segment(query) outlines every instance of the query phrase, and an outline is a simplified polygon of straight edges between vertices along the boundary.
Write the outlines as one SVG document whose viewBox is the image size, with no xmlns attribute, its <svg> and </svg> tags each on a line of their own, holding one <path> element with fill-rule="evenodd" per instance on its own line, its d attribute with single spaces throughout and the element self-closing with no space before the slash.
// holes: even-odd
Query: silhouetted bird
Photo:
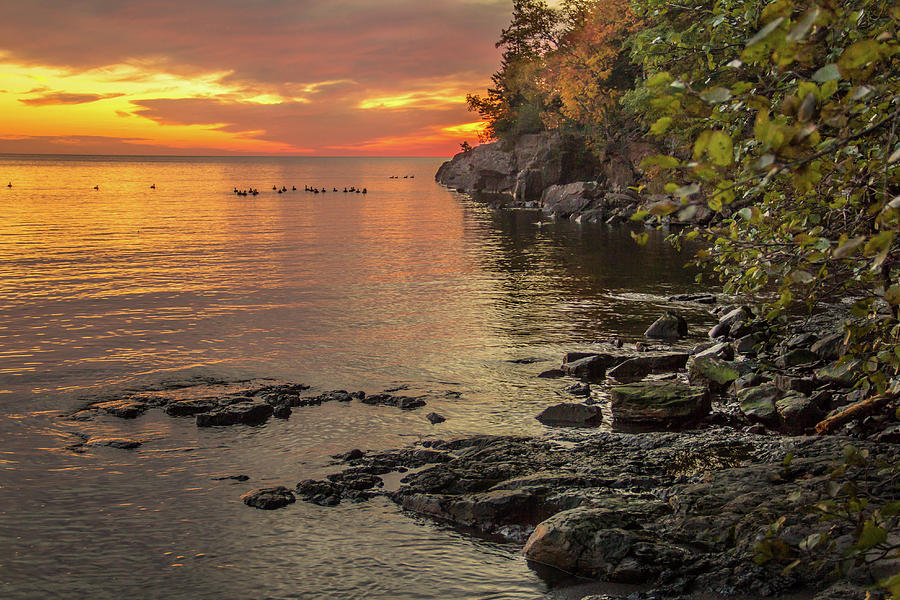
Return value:
<svg viewBox="0 0 900 600">
<path fill-rule="evenodd" d="M 275 186 L 274 185 L 272 189 L 274 190 L 277 190 L 277 187 Z"/>
<path fill-rule="evenodd" d="M 338 190 L 335 186 L 335 188 L 333 188 L 333 192 L 338 192 Z"/>
<path fill-rule="evenodd" d="M 156 187 L 155 184 L 151 184 L 150 189 L 154 189 L 155 191 Z"/>
<path fill-rule="evenodd" d="M 296 191 L 297 187 L 296 189 L 296 186 L 292 186 L 292 191 Z"/>
<path fill-rule="evenodd" d="M 14 187 L 13 186 L 11 182 L 9 182 L 7 187 L 10 188 Z"/>
<path fill-rule="evenodd" d="M 363 194 L 366 194 L 367 193 L 367 189 L 365 188 L 363 188 L 362 191 Z"/>
<path fill-rule="evenodd" d="M 95 190 L 99 190 L 99 185 L 96 185 L 92 188 Z"/>
</svg>

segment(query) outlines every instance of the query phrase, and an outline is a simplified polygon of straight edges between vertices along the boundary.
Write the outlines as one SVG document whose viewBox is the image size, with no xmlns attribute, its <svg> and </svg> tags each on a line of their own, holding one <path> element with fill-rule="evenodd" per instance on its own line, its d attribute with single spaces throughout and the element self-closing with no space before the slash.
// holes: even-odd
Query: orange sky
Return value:
<svg viewBox="0 0 900 600">
<path fill-rule="evenodd" d="M 0 153 L 153 154 L 202 155 L 237 154 L 445 156 L 456 153 L 463 139 L 475 144 L 479 125 L 465 106 L 465 93 L 483 91 L 500 60 L 494 42 L 509 19 L 512 0 L 190 0 L 93 0 L 90 4 L 57 0 L 29 0 L 5 9 L 0 25 Z"/>
</svg>

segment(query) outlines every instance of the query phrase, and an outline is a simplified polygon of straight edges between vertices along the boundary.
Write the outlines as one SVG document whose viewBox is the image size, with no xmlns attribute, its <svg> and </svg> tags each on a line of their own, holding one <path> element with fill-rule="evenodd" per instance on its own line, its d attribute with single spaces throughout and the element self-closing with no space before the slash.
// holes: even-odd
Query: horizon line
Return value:
<svg viewBox="0 0 900 600">
<path fill-rule="evenodd" d="M 340 155 L 276 154 L 245 155 L 241 154 L 158 154 L 125 154 L 103 153 L 11 153 L 0 152 L 0 156 L 13 156 L 30 157 L 53 156 L 78 157 L 112 157 L 135 158 L 151 158 L 155 157 L 164 158 L 408 158 L 452 158 L 453 155 L 373 155 Z"/>
</svg>

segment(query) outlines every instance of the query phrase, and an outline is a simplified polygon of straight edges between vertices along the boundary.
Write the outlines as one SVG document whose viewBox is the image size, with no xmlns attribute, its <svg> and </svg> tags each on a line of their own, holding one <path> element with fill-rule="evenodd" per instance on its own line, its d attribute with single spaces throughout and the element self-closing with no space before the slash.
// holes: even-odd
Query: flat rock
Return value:
<svg viewBox="0 0 900 600">
<path fill-rule="evenodd" d="M 143 444 L 135 439 L 116 437 L 112 437 L 110 438 L 95 438 L 91 439 L 85 443 L 85 446 L 92 447 L 108 447 L 120 449 L 134 449 L 139 447 Z"/>
<path fill-rule="evenodd" d="M 605 378 L 606 370 L 616 359 L 610 355 L 597 354 L 592 355 L 570 362 L 564 363 L 561 368 L 564 374 L 581 379 L 588 382 L 596 382 L 601 381 Z"/>
<path fill-rule="evenodd" d="M 800 433 L 816 424 L 823 415 L 816 403 L 806 396 L 798 394 L 789 394 L 775 402 L 775 407 L 779 415 L 783 420 L 785 429 L 795 433 Z"/>
<path fill-rule="evenodd" d="M 681 426 L 698 420 L 709 414 L 711 408 L 709 392 L 704 388 L 669 382 L 659 382 L 653 381 L 613 387 L 609 392 L 611 403 L 613 427 L 637 427 L 651 429 L 668 429 Z"/>
<path fill-rule="evenodd" d="M 135 418 L 145 412 L 147 408 L 146 403 L 126 399 L 104 402 L 94 405 L 94 408 L 111 415 L 120 418 L 128 419 Z"/>
<path fill-rule="evenodd" d="M 210 412 L 197 414 L 197 426 L 201 427 L 216 426 L 226 426 L 240 424 L 254 425 L 263 423 L 274 413 L 274 406 L 262 401 L 244 401 L 222 407 Z"/>
<path fill-rule="evenodd" d="M 781 394 L 774 384 L 768 383 L 742 389 L 738 394 L 741 412 L 751 421 L 771 424 L 777 421 L 779 416 L 774 403 L 779 399 Z"/>
<path fill-rule="evenodd" d="M 215 398 L 198 398 L 178 401 L 168 404 L 165 409 L 166 413 L 171 416 L 193 416 L 197 414 L 207 412 L 219 407 L 219 401 Z"/>
<path fill-rule="evenodd" d="M 727 361 L 720 360 L 712 357 L 701 357 L 693 356 L 688 360 L 687 365 L 689 380 L 693 383 L 706 383 L 710 384 L 716 389 L 726 386 L 739 378 L 741 374 L 737 369 L 734 364 Z"/>
<path fill-rule="evenodd" d="M 426 402 L 420 398 L 401 396 L 397 396 L 387 393 L 381 393 L 368 396 L 360 400 L 365 404 L 396 407 L 402 410 L 412 410 L 421 407 L 426 406 Z"/>
<path fill-rule="evenodd" d="M 653 373 L 676 371 L 684 368 L 690 356 L 688 353 L 666 353 L 668 354 L 646 355 L 630 358 L 608 371 L 607 375 L 620 381 L 632 379 L 639 379 Z"/>
<path fill-rule="evenodd" d="M 285 486 L 274 487 L 258 489 L 245 494 L 241 498 L 246 505 L 256 508 L 266 510 L 272 510 L 281 508 L 296 501 L 294 493 Z"/>
<path fill-rule="evenodd" d="M 561 369 L 551 369 L 539 373 L 537 377 L 541 378 L 550 379 L 557 379 L 565 376 L 567 374 Z"/>
<path fill-rule="evenodd" d="M 694 294 L 681 294 L 672 296 L 668 298 L 668 301 L 673 302 L 692 302 L 704 304 L 716 304 L 717 298 L 715 295 L 707 293 L 698 293 Z"/>
<path fill-rule="evenodd" d="M 557 405 L 551 406 L 543 410 L 536 418 L 542 423 L 549 425 L 591 427 L 599 425 L 602 421 L 602 412 L 598 407 L 583 404 L 571 403 L 563 403 Z"/>
</svg>

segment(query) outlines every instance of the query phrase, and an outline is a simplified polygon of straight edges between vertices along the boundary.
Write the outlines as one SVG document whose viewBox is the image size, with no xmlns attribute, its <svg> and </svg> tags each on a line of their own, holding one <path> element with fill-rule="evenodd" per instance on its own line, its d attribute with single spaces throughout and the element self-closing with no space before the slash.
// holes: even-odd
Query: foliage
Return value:
<svg viewBox="0 0 900 600">
<path fill-rule="evenodd" d="M 623 48 L 628 35 L 638 29 L 638 19 L 628 6 L 611 0 L 565 0 L 559 9 L 550 8 L 544 0 L 515 0 L 512 22 L 501 34 L 497 46 L 503 49 L 501 69 L 492 76 L 492 85 L 485 96 L 467 95 L 468 106 L 487 122 L 485 138 L 509 138 L 546 129 L 563 127 L 580 131 L 595 139 L 606 138 L 617 129 L 611 126 L 615 102 L 624 90 L 633 87 L 636 71 Z"/>
<path fill-rule="evenodd" d="M 882 392 L 900 365 L 900 328 L 896 320 L 900 296 L 897 280 L 900 263 L 900 142 L 900 47 L 896 38 L 900 7 L 887 0 L 818 0 L 776 0 L 766 5 L 748 0 L 703 0 L 684 7 L 661 0 L 642 0 L 634 5 L 648 26 L 632 39 L 633 56 L 644 64 L 646 98 L 643 115 L 651 134 L 676 141 L 682 149 L 669 156 L 652 157 L 644 165 L 663 167 L 671 174 L 667 189 L 679 201 L 666 208 L 670 212 L 688 204 L 702 204 L 717 215 L 716 226 L 684 234 L 709 242 L 696 258 L 719 276 L 727 292 L 749 294 L 778 290 L 764 312 L 776 321 L 797 300 L 811 307 L 821 299 L 851 296 L 859 298 L 853 310 L 858 320 L 849 333 L 856 353 L 865 356 L 869 385 Z"/>
<path fill-rule="evenodd" d="M 788 533 L 787 516 L 782 516 L 772 524 L 764 538 L 757 544 L 755 560 L 760 565 L 774 560 L 785 564 L 784 571 L 788 573 L 800 567 L 823 575 L 846 575 L 853 571 L 864 571 L 900 551 L 900 539 L 896 536 L 900 528 L 900 465 L 870 455 L 868 450 L 847 446 L 840 461 L 833 465 L 824 478 L 824 482 L 813 489 L 799 484 L 787 499 L 812 518 L 810 533 L 798 539 L 795 533 Z M 878 581 L 878 587 L 888 590 L 894 598 L 900 598 L 900 574 Z M 783 462 L 781 475 L 790 478 L 792 455 L 788 455 Z"/>
</svg>

